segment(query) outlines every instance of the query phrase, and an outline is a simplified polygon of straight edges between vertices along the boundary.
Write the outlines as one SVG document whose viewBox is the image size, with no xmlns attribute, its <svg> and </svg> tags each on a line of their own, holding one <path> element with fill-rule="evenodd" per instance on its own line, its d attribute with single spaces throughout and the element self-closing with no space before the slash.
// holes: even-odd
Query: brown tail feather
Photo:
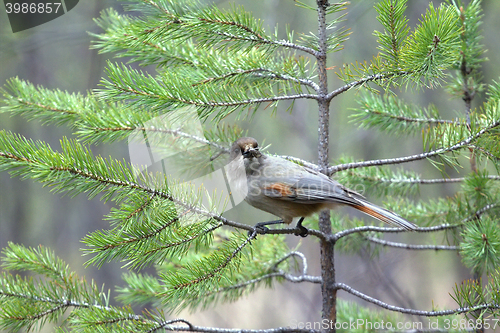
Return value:
<svg viewBox="0 0 500 333">
<path fill-rule="evenodd" d="M 390 211 L 383 208 L 377 206 L 368 202 L 363 202 L 359 205 L 352 205 L 352 207 L 359 210 L 364 213 L 377 219 L 383 222 L 397 226 L 403 228 L 407 230 L 415 230 L 419 227 L 415 225 L 415 224 L 404 219 L 398 215 Z"/>
</svg>

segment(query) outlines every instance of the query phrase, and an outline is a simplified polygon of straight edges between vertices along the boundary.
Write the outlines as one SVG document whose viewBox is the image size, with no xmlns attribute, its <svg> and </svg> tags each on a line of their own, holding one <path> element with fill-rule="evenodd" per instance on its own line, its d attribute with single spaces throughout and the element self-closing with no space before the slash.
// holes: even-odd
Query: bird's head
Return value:
<svg viewBox="0 0 500 333">
<path fill-rule="evenodd" d="M 249 137 L 244 137 L 235 141 L 231 147 L 230 158 L 232 160 L 241 156 L 245 159 L 258 158 L 263 155 L 260 153 L 257 141 L 253 138 Z"/>
</svg>

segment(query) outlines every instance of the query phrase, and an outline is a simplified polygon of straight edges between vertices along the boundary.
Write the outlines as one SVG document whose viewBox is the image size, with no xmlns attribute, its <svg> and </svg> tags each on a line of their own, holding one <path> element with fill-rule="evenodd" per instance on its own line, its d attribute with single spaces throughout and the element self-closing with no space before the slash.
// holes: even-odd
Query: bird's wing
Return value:
<svg viewBox="0 0 500 333">
<path fill-rule="evenodd" d="M 299 177 L 294 181 L 287 180 L 283 181 L 269 182 L 263 186 L 263 194 L 272 198 L 292 201 L 304 204 L 312 204 L 329 202 L 350 205 L 360 204 L 356 197 L 352 194 L 342 185 L 330 179 L 326 180 L 322 178 L 305 175 L 304 177 Z"/>
<path fill-rule="evenodd" d="M 260 180 L 260 189 L 265 196 L 277 199 L 292 201 L 303 204 L 314 204 L 327 202 L 351 205 L 359 204 L 358 198 L 363 198 L 361 195 L 348 189 L 336 181 L 331 179 L 325 175 L 308 168 L 305 168 L 294 163 L 280 158 L 273 158 L 268 162 L 272 163 L 273 169 L 273 173 L 264 171 Z M 275 172 L 278 170 L 283 170 L 283 172 Z"/>
<path fill-rule="evenodd" d="M 330 178 L 326 175 L 311 168 L 309 168 L 305 166 L 302 167 L 309 173 L 320 177 L 326 181 L 330 181 L 335 183 L 336 185 L 340 187 L 349 194 L 353 197 L 358 198 L 365 199 L 365 197 L 359 193 L 346 187 L 342 185 L 336 181 Z"/>
</svg>

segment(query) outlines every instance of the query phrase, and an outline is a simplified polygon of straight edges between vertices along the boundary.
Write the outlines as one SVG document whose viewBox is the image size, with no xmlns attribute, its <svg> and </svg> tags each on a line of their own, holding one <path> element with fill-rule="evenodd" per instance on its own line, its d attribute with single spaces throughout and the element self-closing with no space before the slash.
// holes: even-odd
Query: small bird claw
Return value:
<svg viewBox="0 0 500 333">
<path fill-rule="evenodd" d="M 257 233 L 262 234 L 266 234 L 269 230 L 269 228 L 264 225 L 259 225 L 258 222 L 255 226 L 255 230 L 256 228 Z"/>
<path fill-rule="evenodd" d="M 257 223 L 254 228 L 254 230 L 249 230 L 248 233 L 248 237 L 249 237 L 255 232 L 258 234 L 266 234 L 269 230 L 269 228 L 264 225 Z"/>
<path fill-rule="evenodd" d="M 303 220 L 304 222 L 304 217 L 301 217 L 297 223 L 296 227 L 297 227 L 298 230 L 295 233 L 294 231 L 294 235 L 298 236 L 305 237 L 308 235 L 308 229 L 303 226 L 302 225 Z"/>
<path fill-rule="evenodd" d="M 298 225 L 297 228 L 298 230 L 294 232 L 294 235 L 303 237 L 307 237 L 308 233 L 308 229 L 302 226 L 303 225 Z"/>
</svg>

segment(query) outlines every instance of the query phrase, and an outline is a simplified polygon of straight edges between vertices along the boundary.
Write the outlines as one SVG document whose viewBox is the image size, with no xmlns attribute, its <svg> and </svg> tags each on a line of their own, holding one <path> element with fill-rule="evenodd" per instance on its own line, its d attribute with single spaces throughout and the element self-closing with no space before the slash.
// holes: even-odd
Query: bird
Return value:
<svg viewBox="0 0 500 333">
<path fill-rule="evenodd" d="M 269 230 L 266 226 L 281 223 L 290 224 L 294 218 L 300 218 L 297 224 L 297 235 L 305 237 L 309 231 L 301 225 L 304 218 L 322 210 L 335 208 L 339 206 L 350 206 L 376 219 L 401 228 L 412 231 L 418 228 L 414 223 L 410 222 L 393 212 L 369 202 L 365 197 L 323 174 L 315 170 L 280 157 L 276 156 L 265 155 L 260 152 L 257 140 L 251 137 L 242 137 L 235 141 L 231 147 L 227 171 L 228 181 L 232 192 L 237 194 L 253 207 L 272 214 L 280 218 L 279 220 L 256 223 L 255 227 L 263 233 Z"/>
</svg>

